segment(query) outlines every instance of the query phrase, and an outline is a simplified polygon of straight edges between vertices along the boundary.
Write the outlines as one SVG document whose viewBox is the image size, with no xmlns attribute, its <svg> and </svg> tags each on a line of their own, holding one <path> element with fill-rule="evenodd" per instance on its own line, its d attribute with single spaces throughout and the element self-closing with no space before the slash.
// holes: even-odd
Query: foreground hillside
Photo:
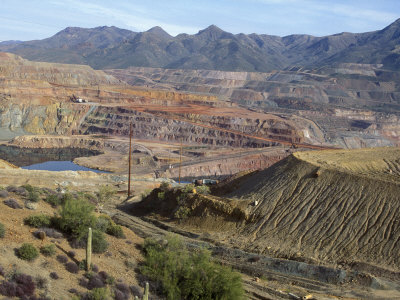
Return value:
<svg viewBox="0 0 400 300">
<path fill-rule="evenodd" d="M 244 248 L 266 253 L 276 251 L 291 254 L 299 252 L 304 256 L 332 262 L 347 261 L 360 261 L 396 269 L 400 266 L 398 241 L 400 237 L 400 224 L 398 219 L 400 187 L 400 148 L 380 148 L 348 151 L 344 150 L 297 153 L 267 169 L 254 175 L 241 184 L 239 188 L 228 196 L 239 199 L 258 201 L 258 205 L 251 209 L 250 220 L 239 232 L 237 236 Z"/>
</svg>

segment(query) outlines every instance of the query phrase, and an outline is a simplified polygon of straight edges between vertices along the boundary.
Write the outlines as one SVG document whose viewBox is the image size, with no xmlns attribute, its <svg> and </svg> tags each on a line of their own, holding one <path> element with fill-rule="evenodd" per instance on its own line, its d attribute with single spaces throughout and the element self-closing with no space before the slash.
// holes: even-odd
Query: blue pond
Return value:
<svg viewBox="0 0 400 300">
<path fill-rule="evenodd" d="M 23 169 L 34 170 L 60 171 L 69 171 L 67 170 L 76 171 L 92 171 L 98 173 L 108 173 L 108 172 L 92 169 L 82 166 L 76 164 L 71 161 L 46 161 L 46 162 L 34 164 L 27 166 L 20 167 Z"/>
</svg>

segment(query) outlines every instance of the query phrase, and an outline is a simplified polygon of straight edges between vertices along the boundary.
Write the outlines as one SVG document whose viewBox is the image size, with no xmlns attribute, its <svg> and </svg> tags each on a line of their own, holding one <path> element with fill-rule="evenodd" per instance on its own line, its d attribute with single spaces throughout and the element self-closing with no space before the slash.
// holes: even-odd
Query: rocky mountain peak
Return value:
<svg viewBox="0 0 400 300">
<path fill-rule="evenodd" d="M 146 32 L 151 33 L 161 37 L 167 37 L 169 38 L 173 36 L 170 35 L 164 30 L 159 26 L 154 26 L 156 27 L 153 27 Z"/>
<path fill-rule="evenodd" d="M 206 28 L 202 30 L 201 30 L 195 35 L 200 36 L 202 36 L 206 38 L 208 38 L 212 40 L 215 40 L 221 37 L 221 36 L 224 32 L 224 31 L 215 25 L 211 25 Z"/>
</svg>

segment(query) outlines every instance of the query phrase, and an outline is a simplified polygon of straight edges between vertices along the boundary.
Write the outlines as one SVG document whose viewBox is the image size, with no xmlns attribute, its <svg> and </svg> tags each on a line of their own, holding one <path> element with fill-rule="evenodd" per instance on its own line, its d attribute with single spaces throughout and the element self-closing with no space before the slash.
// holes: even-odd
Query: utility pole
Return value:
<svg viewBox="0 0 400 300">
<path fill-rule="evenodd" d="M 132 123 L 130 123 L 129 140 L 129 152 L 128 161 L 129 169 L 128 174 L 129 172 L 128 179 L 128 199 L 131 195 L 131 164 L 132 142 Z"/>
<path fill-rule="evenodd" d="M 180 152 L 180 156 L 179 171 L 179 185 L 181 182 L 181 172 L 182 156 L 182 149 L 183 151 L 182 142 L 182 137 L 181 139 Z"/>
</svg>

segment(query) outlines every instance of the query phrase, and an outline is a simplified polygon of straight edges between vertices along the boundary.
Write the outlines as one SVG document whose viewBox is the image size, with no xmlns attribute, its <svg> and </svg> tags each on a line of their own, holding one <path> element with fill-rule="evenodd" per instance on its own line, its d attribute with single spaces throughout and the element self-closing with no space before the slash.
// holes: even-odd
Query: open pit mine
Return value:
<svg viewBox="0 0 400 300">
<path fill-rule="evenodd" d="M 400 171 L 400 72 L 384 70 L 382 65 L 341 63 L 332 67 L 310 68 L 289 68 L 283 71 L 257 72 L 236 72 L 132 67 L 125 69 L 94 70 L 90 66 L 31 61 L 11 53 L 0 52 L 0 187 L 23 204 L 26 199 L 9 186 L 32 186 L 43 189 L 98 194 L 99 187 L 110 186 L 116 191 L 106 202 L 97 203 L 96 210 L 108 215 L 139 245 L 147 237 L 162 239 L 168 231 L 180 235 L 189 248 L 209 248 L 215 260 L 241 272 L 247 299 L 394 299 L 400 297 L 400 223 L 399 219 Z M 113 275 L 126 268 L 129 256 L 141 257 L 136 249 L 126 249 L 128 243 L 115 242 L 109 256 L 100 256 L 97 262 L 110 260 L 109 267 Z M 12 250 L 20 241 L 19 236 L 34 240 L 28 228 L 12 225 L 22 221 L 0 214 L 0 222 L 6 222 L 11 229 L 0 265 L 12 256 Z M 30 171 L 28 167 L 48 161 L 72 161 L 74 165 L 89 168 L 93 171 L 66 170 L 55 172 L 48 169 Z M 68 292 L 65 286 L 54 284 L 49 291 L 55 299 Z M 199 187 L 189 184 L 197 179 L 212 179 L 215 185 Z M 38 212 L 50 212 L 51 207 L 39 203 Z M 83 289 L 74 276 L 71 280 L 74 289 Z M 19 217 L 29 216 L 29 208 L 24 208 Z M 42 271 L 40 264 L 36 263 L 34 272 Z M 59 247 L 70 248 L 66 240 Z M 151 286 L 150 292 L 156 294 L 155 286 Z M 133 278 L 129 284 L 139 284 Z"/>
</svg>

